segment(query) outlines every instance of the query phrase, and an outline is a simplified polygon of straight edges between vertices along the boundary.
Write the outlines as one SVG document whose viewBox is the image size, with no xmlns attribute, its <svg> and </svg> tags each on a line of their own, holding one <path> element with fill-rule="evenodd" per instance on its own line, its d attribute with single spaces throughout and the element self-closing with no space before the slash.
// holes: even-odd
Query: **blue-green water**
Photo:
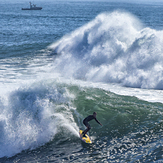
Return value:
<svg viewBox="0 0 163 163">
<path fill-rule="evenodd" d="M 44 8 L 40 11 L 22 11 L 21 7 L 28 7 L 28 3 L 24 2 L 10 2 L 4 1 L 0 3 L 1 8 L 0 15 L 1 22 L 0 27 L 0 131 L 0 162 L 6 163 L 15 162 L 58 162 L 153 162 L 161 162 L 163 158 L 163 150 L 162 146 L 163 138 L 163 123 L 162 119 L 163 109 L 162 91 L 163 87 L 163 76 L 162 72 L 163 68 L 163 51 L 162 47 L 163 25 L 162 13 L 163 9 L 163 4 L 159 3 L 141 4 L 136 3 L 86 2 L 73 2 L 69 1 L 63 2 L 42 2 L 37 1 L 37 5 Z M 102 127 L 94 121 L 90 122 L 92 128 L 89 133 L 93 143 L 89 145 L 82 142 L 79 137 L 78 130 L 86 128 L 82 123 L 83 119 L 95 111 L 97 112 L 97 118 L 103 125 Z"/>
</svg>

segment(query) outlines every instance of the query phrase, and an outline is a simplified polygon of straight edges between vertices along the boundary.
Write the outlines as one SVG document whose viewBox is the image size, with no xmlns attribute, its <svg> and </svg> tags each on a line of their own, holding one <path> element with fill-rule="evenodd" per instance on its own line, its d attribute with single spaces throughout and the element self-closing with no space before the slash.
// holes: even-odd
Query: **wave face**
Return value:
<svg viewBox="0 0 163 163">
<path fill-rule="evenodd" d="M 49 47 L 53 49 L 53 53 L 61 54 L 61 56 L 56 60 L 55 65 L 55 69 L 62 74 L 67 77 L 73 77 L 77 79 L 83 79 L 89 81 L 97 82 L 114 83 L 119 83 L 124 86 L 140 88 L 144 88 L 163 89 L 163 76 L 162 72 L 163 58 L 163 50 L 162 46 L 163 42 L 163 31 L 159 31 L 152 29 L 143 27 L 141 23 L 137 18 L 127 12 L 116 11 L 111 13 L 103 13 L 99 15 L 92 21 L 71 33 Z"/>
<path fill-rule="evenodd" d="M 20 162 L 36 161 L 41 162 L 51 161 L 52 162 L 88 162 L 90 159 L 96 162 L 118 162 L 119 159 L 122 162 L 132 162 L 136 161 L 143 162 L 147 162 L 151 160 L 162 160 L 162 132 L 163 123 L 162 119 L 163 109 L 163 105 L 158 103 L 151 103 L 140 100 L 134 97 L 116 95 L 116 94 L 98 88 L 84 87 L 80 85 L 66 84 L 57 83 L 54 80 L 42 82 L 33 84 L 30 88 L 23 88 L 12 92 L 7 105 L 7 102 L 1 100 L 1 106 L 5 105 L 5 109 L 1 109 L 1 114 L 0 151 L 1 162 L 16 162 L 17 159 Z M 89 134 L 93 143 L 90 145 L 83 143 L 80 139 L 78 134 L 79 128 L 86 129 L 82 122 L 85 117 L 93 113 L 95 110 L 97 113 L 97 118 L 103 125 L 102 127 L 94 121 L 90 122 L 91 128 Z M 10 157 L 7 160 L 4 156 Z"/>
</svg>

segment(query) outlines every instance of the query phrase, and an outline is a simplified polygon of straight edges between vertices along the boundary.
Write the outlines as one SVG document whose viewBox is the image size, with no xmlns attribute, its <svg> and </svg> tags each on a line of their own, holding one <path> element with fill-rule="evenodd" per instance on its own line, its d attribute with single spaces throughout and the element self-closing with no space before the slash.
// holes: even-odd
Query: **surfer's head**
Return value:
<svg viewBox="0 0 163 163">
<path fill-rule="evenodd" d="M 95 116 L 96 118 L 97 113 L 95 112 L 93 112 L 93 116 Z"/>
</svg>

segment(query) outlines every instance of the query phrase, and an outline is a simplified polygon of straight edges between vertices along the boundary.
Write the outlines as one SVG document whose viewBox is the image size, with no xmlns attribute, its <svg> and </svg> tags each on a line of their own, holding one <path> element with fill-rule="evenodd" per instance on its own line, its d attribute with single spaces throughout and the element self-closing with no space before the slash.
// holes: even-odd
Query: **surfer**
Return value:
<svg viewBox="0 0 163 163">
<path fill-rule="evenodd" d="M 82 134 L 84 138 L 85 137 L 87 137 L 85 135 L 91 128 L 90 124 L 88 122 L 94 119 L 95 119 L 95 121 L 101 125 L 102 127 L 102 125 L 96 118 L 97 113 L 95 112 L 94 111 L 93 115 L 90 115 L 86 117 L 83 121 L 83 124 L 88 128 L 84 130 Z"/>
</svg>

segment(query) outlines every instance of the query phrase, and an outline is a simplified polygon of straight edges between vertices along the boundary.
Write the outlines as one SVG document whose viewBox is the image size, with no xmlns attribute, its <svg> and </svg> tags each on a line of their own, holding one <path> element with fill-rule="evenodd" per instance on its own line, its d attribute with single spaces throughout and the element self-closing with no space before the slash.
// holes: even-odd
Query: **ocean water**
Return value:
<svg viewBox="0 0 163 163">
<path fill-rule="evenodd" d="M 102 162 L 128 162 L 132 163 L 145 162 L 163 162 L 163 117 L 163 39 L 163 3 L 141 3 L 91 2 L 87 1 L 83 2 L 67 1 L 36 1 L 36 5 L 44 8 L 40 11 L 22 11 L 21 7 L 28 7 L 28 2 L 1 0 L 0 5 L 0 90 L 0 162 L 5 163 L 19 163 L 26 162 L 30 163 L 41 162 Z M 97 113 L 97 118 L 104 126 L 99 125 L 94 121 L 90 122 L 92 128 L 88 133 L 93 143 L 91 144 L 86 144 L 80 140 L 78 131 L 85 128 L 82 122 L 85 117 L 93 113 L 95 110 Z"/>
</svg>

